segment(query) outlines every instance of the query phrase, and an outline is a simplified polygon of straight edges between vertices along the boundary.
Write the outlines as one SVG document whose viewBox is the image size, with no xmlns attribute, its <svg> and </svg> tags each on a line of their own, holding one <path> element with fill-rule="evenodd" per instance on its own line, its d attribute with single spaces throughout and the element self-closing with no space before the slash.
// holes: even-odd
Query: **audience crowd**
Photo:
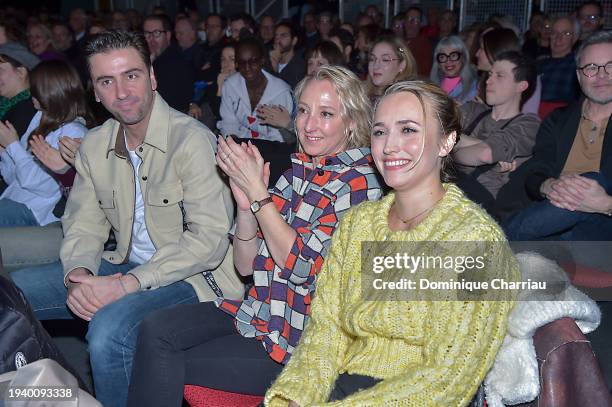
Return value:
<svg viewBox="0 0 612 407">
<path fill-rule="evenodd" d="M 455 11 L 411 7 L 392 17 L 389 29 L 384 27 L 382 11 L 370 4 L 351 22 L 340 23 L 334 13 L 311 6 L 291 19 L 278 21 L 272 16 L 201 14 L 189 9 L 170 18 L 160 6 L 147 16 L 132 9 L 90 13 L 75 7 L 66 21 L 45 12 L 27 14 L 10 7 L 0 11 L 0 233 L 16 227 L 62 227 L 63 239 L 57 262 L 10 273 L 40 320 L 79 318 L 88 322 L 87 339 L 96 398 L 106 406 L 181 406 L 184 383 L 264 397 L 265 405 L 385 405 L 408 400 L 407 405 L 468 405 L 501 347 L 513 301 L 464 301 L 372 302 L 360 297 L 362 242 L 430 242 L 463 241 L 501 242 L 488 248 L 506 279 L 520 274 L 508 240 L 612 241 L 612 31 L 605 30 L 602 4 L 589 0 L 568 15 L 547 15 L 534 11 L 524 35 L 506 16 L 495 16 L 459 31 Z M 29 250 L 36 256 L 35 240 Z"/>
</svg>

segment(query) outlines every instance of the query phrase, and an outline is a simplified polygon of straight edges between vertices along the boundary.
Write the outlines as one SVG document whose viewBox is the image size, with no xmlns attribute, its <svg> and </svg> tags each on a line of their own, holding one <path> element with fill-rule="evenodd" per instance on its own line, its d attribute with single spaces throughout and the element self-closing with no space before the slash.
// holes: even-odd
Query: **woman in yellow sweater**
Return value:
<svg viewBox="0 0 612 407">
<path fill-rule="evenodd" d="M 378 300 L 368 299 L 366 283 L 372 280 L 373 267 L 362 269 L 362 242 L 405 242 L 404 249 L 411 242 L 419 242 L 419 254 L 438 255 L 441 242 L 483 242 L 488 271 L 498 278 L 514 281 L 519 280 L 518 265 L 499 227 L 480 207 L 468 200 L 454 184 L 444 183 L 444 167 L 461 129 L 457 107 L 439 87 L 419 81 L 399 82 L 389 88 L 377 106 L 371 137 L 372 153 L 377 167 L 392 191 L 380 201 L 365 203 L 353 208 L 345 215 L 333 239 L 331 250 L 322 270 L 309 324 L 293 356 L 266 395 L 265 404 L 269 406 L 464 406 L 468 404 L 491 366 L 505 334 L 507 317 L 512 307 L 510 297 L 499 297 L 505 301 L 495 301 L 483 295 L 474 300 L 418 301 L 395 300 L 405 294 L 381 290 L 376 293 Z M 444 255 L 461 256 L 467 245 L 448 243 Z M 461 290 L 451 290 L 436 297 L 463 298 Z M 427 276 L 428 271 L 419 269 L 414 275 Z"/>
</svg>

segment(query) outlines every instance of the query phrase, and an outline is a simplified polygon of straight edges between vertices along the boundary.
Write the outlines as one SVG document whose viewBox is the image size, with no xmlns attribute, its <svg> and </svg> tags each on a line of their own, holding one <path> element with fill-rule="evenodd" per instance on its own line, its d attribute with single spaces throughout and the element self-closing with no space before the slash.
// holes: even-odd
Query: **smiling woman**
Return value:
<svg viewBox="0 0 612 407">
<path fill-rule="evenodd" d="M 433 82 L 441 86 L 444 91 L 452 98 L 461 104 L 474 99 L 477 94 L 478 83 L 477 70 L 470 64 L 469 52 L 465 44 L 461 38 L 457 36 L 449 36 L 441 39 L 435 49 L 434 54 L 434 59 L 430 77 Z"/>
<path fill-rule="evenodd" d="M 456 186 L 442 182 L 443 164 L 452 148 L 460 128 L 459 113 L 453 101 L 439 87 L 420 81 L 393 84 L 377 104 L 371 137 L 373 156 L 377 167 L 392 191 L 380 201 L 363 203 L 347 212 L 334 236 L 329 255 L 322 269 L 308 327 L 290 362 L 266 394 L 265 405 L 274 407 L 324 405 L 366 406 L 401 405 L 433 407 L 441 405 L 467 406 L 491 365 L 504 336 L 507 316 L 512 304 L 504 301 L 403 301 L 404 297 L 396 297 L 397 290 L 380 290 L 372 299 L 365 284 L 372 275 L 361 265 L 371 246 L 366 242 L 419 242 L 419 253 L 440 255 L 438 241 L 485 242 L 488 258 L 494 259 L 492 267 L 510 281 L 518 276 L 518 266 L 501 230 L 479 207 L 467 199 Z M 446 244 L 449 255 L 456 258 L 462 250 Z M 422 268 L 416 271 L 419 277 L 428 275 Z M 377 252 L 385 256 L 394 256 L 393 252 Z M 451 296 L 457 294 L 451 289 L 444 293 Z"/>
<path fill-rule="evenodd" d="M 130 391 L 130 405 L 163 406 L 181 406 L 183 385 L 187 383 L 247 394 L 262 395 L 290 358 L 308 321 L 310 306 L 317 284 L 317 279 L 338 222 L 351 206 L 381 197 L 381 188 L 374 173 L 368 142 L 370 106 L 361 83 L 355 75 L 345 68 L 324 66 L 296 86 L 299 110 L 296 125 L 302 152 L 292 155 L 292 166 L 272 188 L 268 187 L 269 166 L 251 143 L 238 144 L 230 138 L 220 138 L 217 159 L 220 169 L 227 174 L 238 208 L 233 235 L 234 266 L 243 276 L 252 275 L 255 283 L 243 301 L 218 300 L 220 312 L 214 305 L 203 303 L 192 306 L 182 306 L 154 315 L 142 324 Z"/>
</svg>

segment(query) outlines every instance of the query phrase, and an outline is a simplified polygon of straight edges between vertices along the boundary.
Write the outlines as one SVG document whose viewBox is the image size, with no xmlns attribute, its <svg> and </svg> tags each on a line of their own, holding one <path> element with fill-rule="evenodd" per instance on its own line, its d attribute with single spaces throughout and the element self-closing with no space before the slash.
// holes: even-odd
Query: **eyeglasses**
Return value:
<svg viewBox="0 0 612 407">
<path fill-rule="evenodd" d="M 549 24 L 545 24 L 543 27 L 543 31 L 549 32 L 552 31 L 552 26 Z"/>
<path fill-rule="evenodd" d="M 406 18 L 406 21 L 411 24 L 420 24 L 421 20 L 419 17 L 416 17 L 413 16 Z"/>
<path fill-rule="evenodd" d="M 448 61 L 448 60 L 453 61 L 458 61 L 461 57 L 461 53 L 456 51 L 454 51 L 448 54 L 442 53 L 438 53 L 436 56 L 436 60 L 440 63 L 444 63 Z"/>
<path fill-rule="evenodd" d="M 166 30 L 155 30 L 153 31 L 143 31 L 144 36 L 147 37 L 159 38 L 168 31 Z"/>
<path fill-rule="evenodd" d="M 580 18 L 581 20 L 592 21 L 596 21 L 600 19 L 600 16 L 598 15 L 581 15 Z"/>
<path fill-rule="evenodd" d="M 582 66 L 577 68 L 577 70 L 581 71 L 584 76 L 589 77 L 593 77 L 599 74 L 600 68 L 603 68 L 605 73 L 609 75 L 612 74 L 612 61 L 608 61 L 605 65 L 598 65 L 593 63 Z"/>
<path fill-rule="evenodd" d="M 553 31 L 552 34 L 553 37 L 562 37 L 569 38 L 569 37 L 574 35 L 574 33 L 570 31 L 564 31 L 560 32 L 556 31 Z"/>
<path fill-rule="evenodd" d="M 393 61 L 400 61 L 401 59 L 402 58 L 383 57 L 379 59 L 374 56 L 370 56 L 368 60 L 368 63 L 372 65 L 376 65 L 377 62 L 379 62 L 383 65 L 388 65 Z"/>
</svg>

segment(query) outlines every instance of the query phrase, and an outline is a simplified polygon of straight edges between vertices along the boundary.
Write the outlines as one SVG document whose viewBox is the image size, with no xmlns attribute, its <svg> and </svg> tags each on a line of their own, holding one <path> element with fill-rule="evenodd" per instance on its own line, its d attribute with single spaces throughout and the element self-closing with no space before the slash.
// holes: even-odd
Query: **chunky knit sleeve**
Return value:
<svg viewBox="0 0 612 407">
<path fill-rule="evenodd" d="M 341 401 L 308 405 L 343 406 L 413 406 L 417 407 L 438 406 L 466 406 L 489 370 L 505 335 L 508 315 L 514 303 L 510 301 L 432 301 L 425 325 L 425 342 L 423 347 L 422 362 L 391 378 L 387 378 L 371 388 L 355 393 Z M 493 266 L 500 269 L 499 276 L 509 280 L 516 280 L 518 275 L 518 265 L 509 247 L 498 243 L 494 245 L 497 251 Z"/>
<path fill-rule="evenodd" d="M 326 401 L 333 387 L 346 350 L 351 339 L 342 329 L 339 322 L 339 311 L 342 307 L 340 294 L 342 291 L 344 278 L 349 271 L 343 269 L 346 247 L 348 242 L 353 211 L 349 210 L 342 220 L 333 238 L 330 251 L 321 271 L 310 319 L 299 345 L 286 366 L 267 393 L 265 400 L 265 406 L 287 406 L 288 400 L 293 400 L 302 406 L 306 406 Z"/>
</svg>

